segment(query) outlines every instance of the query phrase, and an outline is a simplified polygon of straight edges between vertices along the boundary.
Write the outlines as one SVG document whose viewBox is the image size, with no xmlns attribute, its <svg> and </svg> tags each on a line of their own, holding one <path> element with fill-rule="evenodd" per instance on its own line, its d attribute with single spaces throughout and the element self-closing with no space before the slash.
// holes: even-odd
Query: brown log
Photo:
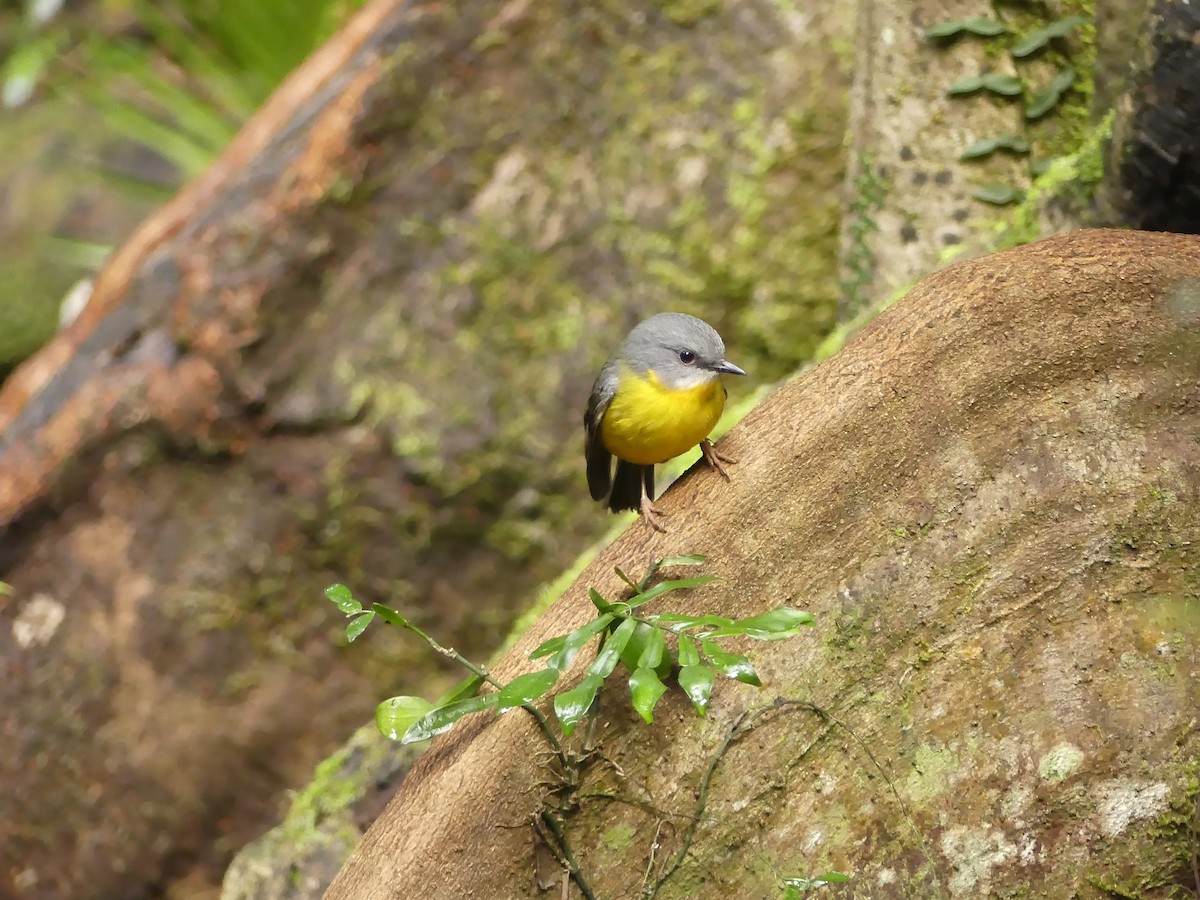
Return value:
<svg viewBox="0 0 1200 900">
<path fill-rule="evenodd" d="M 739 616 L 788 603 L 815 614 L 816 629 L 783 643 L 747 645 L 767 688 L 720 683 L 707 719 L 696 719 L 678 692 L 668 693 L 651 726 L 636 722 L 620 684 L 602 692 L 591 755 L 562 828 L 595 897 L 777 897 L 783 876 L 841 870 L 855 879 L 841 897 L 1005 896 L 1101 897 L 1149 884 L 1195 891 L 1195 759 L 1198 752 L 1200 597 L 1200 237 L 1098 230 L 1071 233 L 947 268 L 929 277 L 835 357 L 776 392 L 720 445 L 740 460 L 729 483 L 698 467 L 661 500 L 673 529 L 665 536 L 635 527 L 606 550 L 493 671 L 502 680 L 536 667 L 526 656 L 538 643 L 590 619 L 589 585 L 611 599 L 622 595 L 613 565 L 635 570 L 655 556 L 702 552 L 718 582 L 655 608 Z M 550 804 L 546 747 L 527 714 L 477 714 L 432 745 L 341 872 L 328 899 L 537 897 L 532 820 Z"/>
</svg>

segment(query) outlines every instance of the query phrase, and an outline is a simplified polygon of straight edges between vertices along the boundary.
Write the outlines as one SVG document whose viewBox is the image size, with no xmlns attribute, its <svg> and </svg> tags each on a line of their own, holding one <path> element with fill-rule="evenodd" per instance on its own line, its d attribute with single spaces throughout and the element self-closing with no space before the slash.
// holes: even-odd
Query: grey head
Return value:
<svg viewBox="0 0 1200 900">
<path fill-rule="evenodd" d="M 707 323 L 693 316 L 681 313 L 661 313 L 644 320 L 630 332 L 619 355 L 623 362 L 642 376 L 651 370 L 670 389 L 681 390 L 697 387 L 718 378 L 720 374 L 746 375 L 742 369 L 725 359 L 725 346 L 719 334 Z"/>
</svg>

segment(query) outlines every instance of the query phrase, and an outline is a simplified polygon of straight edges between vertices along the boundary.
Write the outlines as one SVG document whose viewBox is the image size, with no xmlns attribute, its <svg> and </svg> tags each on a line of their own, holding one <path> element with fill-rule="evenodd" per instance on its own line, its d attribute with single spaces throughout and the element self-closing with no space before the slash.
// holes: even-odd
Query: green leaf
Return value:
<svg viewBox="0 0 1200 900">
<path fill-rule="evenodd" d="M 635 591 L 635 592 L 639 590 L 638 584 L 618 566 L 614 566 L 614 571 L 622 581 Z"/>
<path fill-rule="evenodd" d="M 713 670 L 707 665 L 692 664 L 683 666 L 680 670 L 678 678 L 679 684 L 692 703 L 698 715 L 702 716 L 706 715 L 715 677 Z"/>
<path fill-rule="evenodd" d="M 1023 91 L 1023 86 L 1019 78 L 1013 75 L 997 73 L 985 73 L 981 79 L 983 88 L 993 93 L 1008 97 L 1019 96 Z"/>
<path fill-rule="evenodd" d="M 698 665 L 700 661 L 700 656 L 695 641 L 686 635 L 680 635 L 678 645 L 678 662 L 681 667 Z"/>
<path fill-rule="evenodd" d="M 651 621 L 660 624 L 667 625 L 672 632 L 677 633 L 692 627 L 703 626 L 719 628 L 731 625 L 734 620 L 716 615 L 693 616 L 671 613 L 664 613 L 646 617 Z"/>
<path fill-rule="evenodd" d="M 620 654 L 620 660 L 631 672 L 636 668 L 652 632 L 661 630 L 640 621 Z"/>
<path fill-rule="evenodd" d="M 639 667 L 630 676 L 629 682 L 633 707 L 647 723 L 653 723 L 653 710 L 658 701 L 667 690 L 653 668 Z"/>
<path fill-rule="evenodd" d="M 600 613 L 607 613 L 612 612 L 615 608 L 615 604 L 611 603 L 603 598 L 603 597 L 596 589 L 589 587 L 588 591 L 590 600 Z"/>
<path fill-rule="evenodd" d="M 1047 87 L 1033 96 L 1026 107 L 1024 116 L 1029 120 L 1034 120 L 1046 114 L 1057 104 L 1061 97 L 1071 86 L 1074 82 L 1076 75 L 1074 68 L 1068 67 L 1058 74 Z"/>
<path fill-rule="evenodd" d="M 851 878 L 843 873 L 830 871 L 813 877 L 788 877 L 783 881 L 788 892 L 795 892 L 790 894 L 785 893 L 785 900 L 791 897 L 803 897 L 802 892 L 808 891 L 834 884 L 851 882 Z"/>
<path fill-rule="evenodd" d="M 998 206 L 1013 204 L 1024 198 L 1024 192 L 1010 185 L 996 184 L 986 184 L 976 188 L 972 195 L 975 199 Z"/>
<path fill-rule="evenodd" d="M 547 656 L 551 657 L 547 664 L 551 667 L 561 672 L 570 667 L 581 648 L 593 637 L 605 630 L 616 618 L 610 614 L 604 614 L 566 635 L 553 638 L 543 643 L 530 654 L 530 658 L 535 660 Z"/>
<path fill-rule="evenodd" d="M 339 583 L 327 587 L 324 592 L 327 598 L 337 605 L 340 610 L 347 615 L 351 615 L 361 612 L 363 608 L 360 602 L 354 598 L 349 588 Z"/>
<path fill-rule="evenodd" d="M 460 719 L 469 714 L 497 706 L 498 700 L 498 693 L 488 693 L 453 702 L 433 709 L 408 728 L 401 738 L 401 744 L 409 744 L 428 740 L 447 731 Z"/>
<path fill-rule="evenodd" d="M 380 732 L 386 737 L 392 740 L 398 740 L 410 727 L 433 709 L 434 705 L 424 698 L 412 696 L 395 696 L 378 704 L 375 711 L 375 722 Z"/>
<path fill-rule="evenodd" d="M 587 673 L 604 678 L 612 672 L 620 658 L 621 653 L 630 639 L 639 623 L 631 618 L 626 618 L 606 640 L 589 669 Z"/>
<path fill-rule="evenodd" d="M 702 644 L 703 651 L 717 669 L 726 677 L 756 686 L 761 686 L 761 682 L 748 658 L 743 655 L 726 652 L 713 642 L 705 640 Z"/>
<path fill-rule="evenodd" d="M 555 685 L 560 673 L 550 667 L 542 670 L 518 676 L 498 691 L 498 705 L 500 713 L 530 703 L 546 694 Z"/>
<path fill-rule="evenodd" d="M 983 82 L 982 77 L 978 75 L 964 77 L 951 84 L 947 91 L 947 95 L 952 96 L 962 95 L 975 93 L 983 88 Z"/>
<path fill-rule="evenodd" d="M 382 604 L 376 603 L 372 605 L 372 611 L 388 624 L 401 628 L 408 628 L 409 624 L 408 620 L 393 608 Z"/>
<path fill-rule="evenodd" d="M 717 579 L 713 576 L 696 576 L 698 577 L 664 581 L 658 583 L 644 591 L 640 592 L 628 601 L 629 608 L 633 609 L 643 605 L 671 591 L 693 588 L 711 583 Z"/>
<path fill-rule="evenodd" d="M 1019 135 L 1011 134 L 996 137 L 984 138 L 976 141 L 960 154 L 960 160 L 967 160 L 985 157 L 999 150 L 1007 150 L 1014 153 L 1023 154 L 1029 152 L 1030 146 L 1027 140 Z"/>
<path fill-rule="evenodd" d="M 636 667 L 653 669 L 657 670 L 665 654 L 665 634 L 660 628 L 651 628 L 645 639 L 645 645 L 641 651 Z"/>
<path fill-rule="evenodd" d="M 352 643 L 362 634 L 375 618 L 375 613 L 372 611 L 367 611 L 360 614 L 351 620 L 347 626 L 346 633 L 348 642 Z"/>
<path fill-rule="evenodd" d="M 562 728 L 564 737 L 569 737 L 578 723 L 590 708 L 604 680 L 600 675 L 586 675 L 577 687 L 555 696 L 554 701 L 555 714 Z"/>
<path fill-rule="evenodd" d="M 1080 16 L 1073 16 L 1057 20 L 1044 27 L 1033 32 L 1019 42 L 1010 50 L 1010 54 L 1016 58 L 1026 57 L 1043 48 L 1055 39 L 1064 37 L 1075 28 L 1088 22 L 1088 19 Z"/>
<path fill-rule="evenodd" d="M 436 705 L 443 706 L 455 701 L 476 695 L 480 687 L 484 682 L 484 677 L 477 675 L 472 675 L 455 685 L 438 700 Z"/>
<path fill-rule="evenodd" d="M 968 33 L 984 37 L 992 37 L 1003 33 L 1007 30 L 1004 24 L 996 20 L 982 17 L 975 17 L 967 20 L 950 20 L 941 22 L 927 28 L 924 33 L 925 39 L 943 39 L 957 36 L 963 33 Z"/>
<path fill-rule="evenodd" d="M 713 632 L 706 633 L 703 637 L 708 638 L 731 636 L 745 636 L 760 640 L 781 640 L 795 635 L 801 628 L 813 625 L 814 620 L 810 613 L 782 606 L 765 613 L 738 620 Z"/>
</svg>

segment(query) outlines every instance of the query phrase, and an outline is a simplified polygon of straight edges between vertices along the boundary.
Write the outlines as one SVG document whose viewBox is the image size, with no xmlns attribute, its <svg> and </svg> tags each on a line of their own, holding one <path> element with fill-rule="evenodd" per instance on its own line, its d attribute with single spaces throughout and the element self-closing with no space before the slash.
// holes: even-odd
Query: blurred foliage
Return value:
<svg viewBox="0 0 1200 900">
<path fill-rule="evenodd" d="M 366 0 L 64 0 L 0 0 L 0 114 L 5 121 L 0 138 L 0 196 L 17 196 L 22 202 L 0 213 L 0 372 L 31 352 L 54 331 L 61 295 L 80 275 L 92 271 L 134 223 L 212 161 L 238 129 L 288 73 L 322 43 Z"/>
</svg>

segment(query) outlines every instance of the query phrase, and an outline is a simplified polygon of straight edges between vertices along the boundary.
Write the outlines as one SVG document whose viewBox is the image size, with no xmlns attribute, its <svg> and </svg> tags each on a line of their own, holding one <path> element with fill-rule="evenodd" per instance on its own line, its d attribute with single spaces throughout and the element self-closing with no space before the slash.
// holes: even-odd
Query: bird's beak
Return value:
<svg viewBox="0 0 1200 900">
<path fill-rule="evenodd" d="M 734 375 L 745 376 L 746 372 L 736 365 L 722 358 L 713 368 L 715 372 Z"/>
</svg>

